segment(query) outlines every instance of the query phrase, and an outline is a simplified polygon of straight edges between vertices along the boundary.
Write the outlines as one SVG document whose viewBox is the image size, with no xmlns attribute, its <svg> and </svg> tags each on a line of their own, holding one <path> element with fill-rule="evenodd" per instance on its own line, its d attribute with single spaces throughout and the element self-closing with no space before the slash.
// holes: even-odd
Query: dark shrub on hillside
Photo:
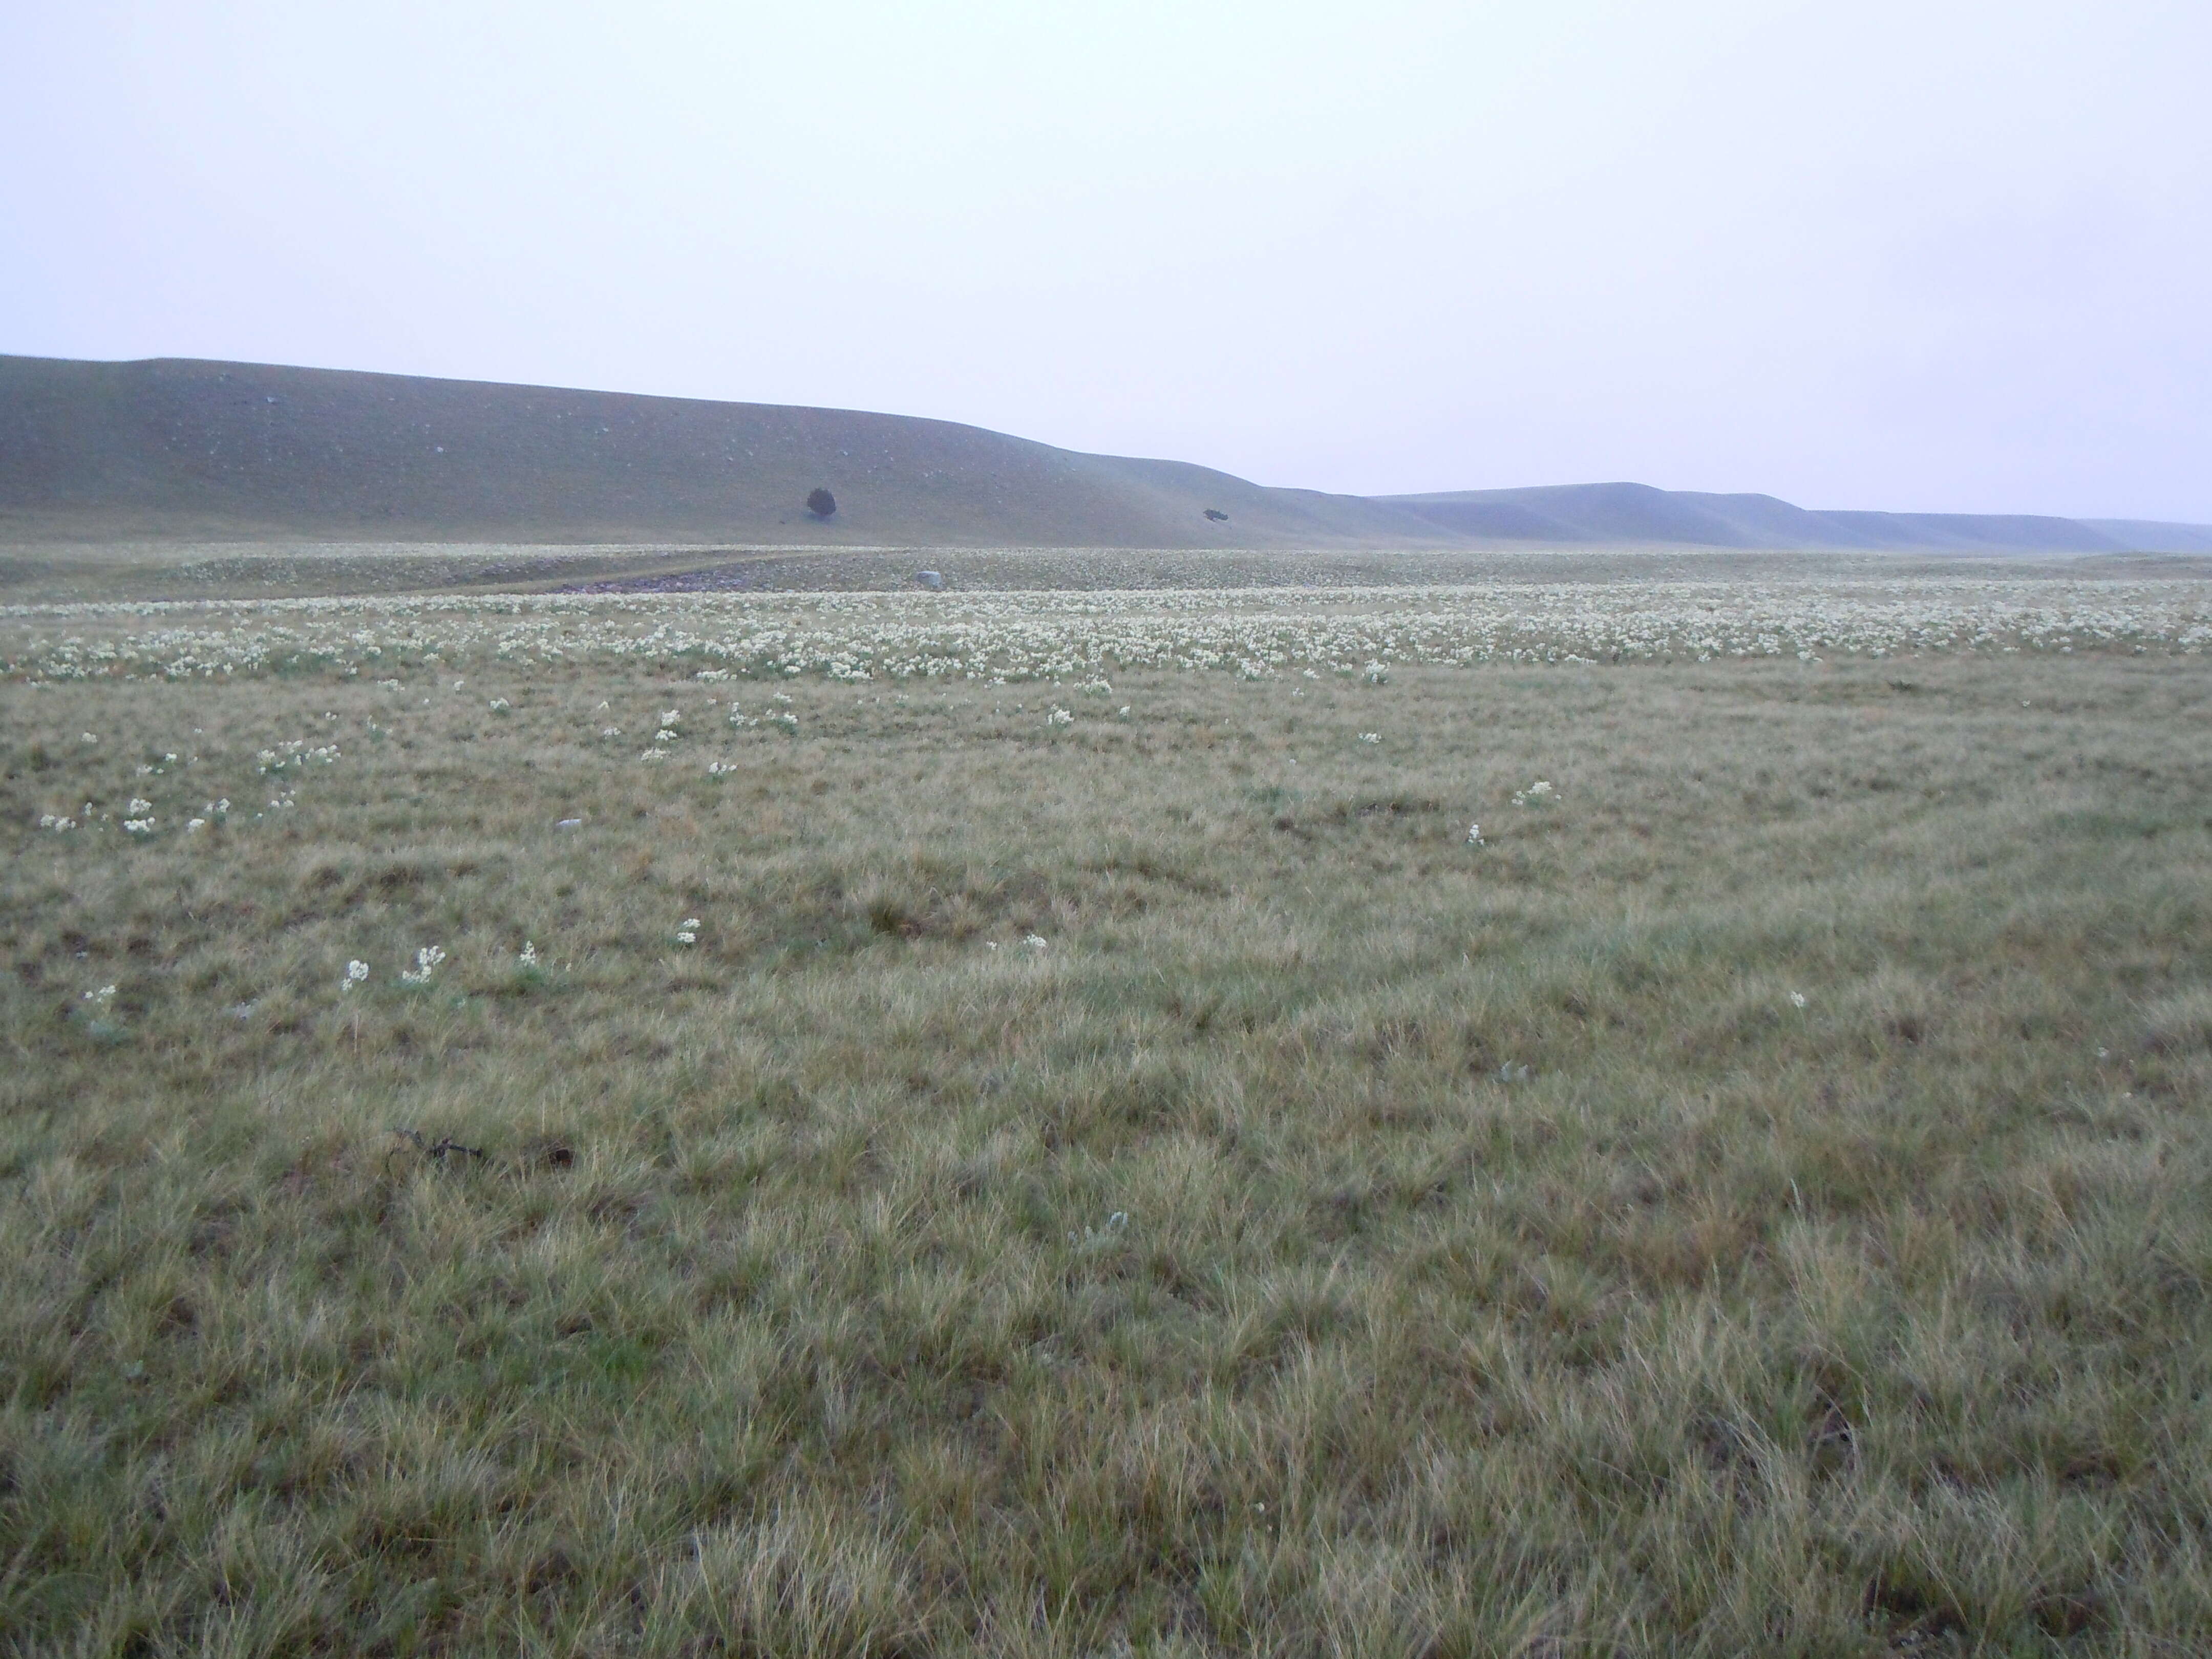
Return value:
<svg viewBox="0 0 2212 1659">
<path fill-rule="evenodd" d="M 817 517 L 825 519 L 833 515 L 837 510 L 836 500 L 827 488 L 817 488 L 811 492 L 806 500 L 806 507 L 809 512 Z"/>
</svg>

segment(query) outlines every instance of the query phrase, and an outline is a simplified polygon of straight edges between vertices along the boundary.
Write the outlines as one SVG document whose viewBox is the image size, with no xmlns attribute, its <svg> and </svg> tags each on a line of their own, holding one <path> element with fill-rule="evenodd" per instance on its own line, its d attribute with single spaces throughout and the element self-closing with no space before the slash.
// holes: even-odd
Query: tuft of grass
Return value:
<svg viewBox="0 0 2212 1659">
<path fill-rule="evenodd" d="M 1047 726 L 1052 690 L 787 681 L 796 731 L 732 729 L 717 688 L 654 660 L 471 662 L 464 690 L 392 693 L 332 675 L 0 686 L 19 763 L 0 782 L 0 1650 L 11 1653 L 1241 1654 L 2191 1652 L 2212 1632 L 2212 1295 L 2211 682 L 2200 659 L 2080 655 L 1892 661 L 1391 671 L 1387 682 L 1116 672 L 1117 718 Z M 151 837 L 100 826 L 131 795 L 155 802 Z M 340 757 L 270 779 L 256 757 L 329 745 Z M 667 710 L 683 736 L 638 757 Z"/>
</svg>

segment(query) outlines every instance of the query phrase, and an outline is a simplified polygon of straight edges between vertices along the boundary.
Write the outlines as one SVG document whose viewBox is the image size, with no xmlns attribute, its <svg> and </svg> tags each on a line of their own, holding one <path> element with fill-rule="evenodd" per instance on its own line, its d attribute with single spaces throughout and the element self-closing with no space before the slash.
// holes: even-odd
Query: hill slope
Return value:
<svg viewBox="0 0 2212 1659">
<path fill-rule="evenodd" d="M 0 539 L 19 542 L 120 538 L 562 542 L 1180 549 L 1598 545 L 1991 552 L 2212 552 L 2212 526 L 2011 516 L 1808 511 L 1768 495 L 1672 492 L 1627 483 L 1364 498 L 1264 486 L 1192 464 L 1080 453 L 954 422 L 890 415 L 186 360 L 99 362 L 0 356 Z M 803 506 L 817 485 L 833 491 L 840 510 L 825 522 Z"/>
<path fill-rule="evenodd" d="M 112 364 L 0 356 L 0 524 L 18 536 L 71 532 L 538 541 L 655 540 L 791 543 L 1199 547 L 1456 540 L 1414 514 L 1360 498 L 1267 489 L 1196 465 L 1082 454 L 949 422 L 842 410 L 702 401 L 176 359 Z M 809 491 L 830 489 L 840 509 L 825 523 L 804 510 Z"/>
</svg>

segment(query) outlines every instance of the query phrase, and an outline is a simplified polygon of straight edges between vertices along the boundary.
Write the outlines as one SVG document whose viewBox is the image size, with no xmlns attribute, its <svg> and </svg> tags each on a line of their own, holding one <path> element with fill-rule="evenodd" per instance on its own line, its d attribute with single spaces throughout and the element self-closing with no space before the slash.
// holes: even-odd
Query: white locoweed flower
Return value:
<svg viewBox="0 0 2212 1659">
<path fill-rule="evenodd" d="M 1467 837 L 1468 845 L 1486 845 L 1481 836 L 1480 823 L 1472 823 Z"/>
<path fill-rule="evenodd" d="M 342 992 L 349 991 L 356 985 L 367 980 L 370 970 L 368 963 L 359 959 L 350 959 L 348 963 L 341 984 Z"/>
<path fill-rule="evenodd" d="M 1025 937 L 1024 943 L 1029 947 L 1040 951 L 1048 948 L 1048 941 L 1042 936 L 1033 933 Z"/>
<path fill-rule="evenodd" d="M 1792 990 L 1789 994 L 1789 999 L 1794 1008 L 1802 1010 L 1807 1006 L 1808 1000 L 1803 994 Z"/>
<path fill-rule="evenodd" d="M 1512 796 L 1513 804 L 1516 806 L 1545 804 L 1554 797 L 1553 787 L 1550 782 L 1540 780 Z"/>
<path fill-rule="evenodd" d="M 1063 708 L 1054 707 L 1048 715 L 1047 724 L 1052 726 L 1066 725 L 1072 723 L 1074 718 L 1072 712 Z"/>
<path fill-rule="evenodd" d="M 680 722 L 680 710 L 672 709 L 662 713 L 659 718 L 659 725 L 664 727 L 674 726 Z"/>
<path fill-rule="evenodd" d="M 204 817 L 192 817 L 187 821 L 185 827 L 188 832 L 204 830 L 209 821 Z"/>
<path fill-rule="evenodd" d="M 680 925 L 675 935 L 677 942 L 686 946 L 696 945 L 697 939 L 697 931 L 702 924 L 698 917 L 686 918 Z"/>
<path fill-rule="evenodd" d="M 434 945 L 420 948 L 416 955 L 416 968 L 412 970 L 403 970 L 400 976 L 404 982 L 421 985 L 428 983 L 435 969 L 446 959 L 446 954 L 441 947 Z"/>
<path fill-rule="evenodd" d="M 512 706 L 508 699 L 501 697 L 491 700 L 489 705 L 490 712 L 496 713 L 508 712 Z"/>
<path fill-rule="evenodd" d="M 518 960 L 519 966 L 525 969 L 534 969 L 538 966 L 540 958 L 532 941 L 526 940 L 526 944 L 519 954 Z"/>
<path fill-rule="evenodd" d="M 1380 734 L 1376 732 L 1362 732 L 1357 740 L 1363 744 L 1379 744 L 1381 740 Z"/>
<path fill-rule="evenodd" d="M 622 735 L 622 730 L 619 726 L 610 725 L 602 729 L 599 735 L 604 738 L 617 738 Z"/>
<path fill-rule="evenodd" d="M 112 983 L 85 992 L 82 1000 L 97 1003 L 103 1006 L 113 1000 L 118 991 L 118 986 Z"/>
<path fill-rule="evenodd" d="M 126 812 L 133 816 L 140 816 L 151 813 L 153 810 L 153 804 L 149 800 L 139 798 L 134 798 L 128 803 Z"/>
<path fill-rule="evenodd" d="M 123 826 L 127 832 L 138 836 L 150 835 L 154 832 L 156 820 L 149 817 L 126 819 Z"/>
</svg>

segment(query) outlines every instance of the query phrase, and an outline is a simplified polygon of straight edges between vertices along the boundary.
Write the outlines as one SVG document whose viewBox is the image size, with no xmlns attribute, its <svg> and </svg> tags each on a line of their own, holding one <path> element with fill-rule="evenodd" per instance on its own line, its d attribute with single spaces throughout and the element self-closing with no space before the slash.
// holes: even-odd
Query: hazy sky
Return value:
<svg viewBox="0 0 2212 1659">
<path fill-rule="evenodd" d="M 1191 459 L 1265 482 L 1372 493 L 1630 477 L 1674 488 L 1769 490 L 1805 505 L 2212 518 L 2212 0 L 1476 3 L 732 3 L 347 4 L 0 0 L 0 351 L 85 357 L 223 357 L 936 415 L 1088 450 Z"/>
</svg>

